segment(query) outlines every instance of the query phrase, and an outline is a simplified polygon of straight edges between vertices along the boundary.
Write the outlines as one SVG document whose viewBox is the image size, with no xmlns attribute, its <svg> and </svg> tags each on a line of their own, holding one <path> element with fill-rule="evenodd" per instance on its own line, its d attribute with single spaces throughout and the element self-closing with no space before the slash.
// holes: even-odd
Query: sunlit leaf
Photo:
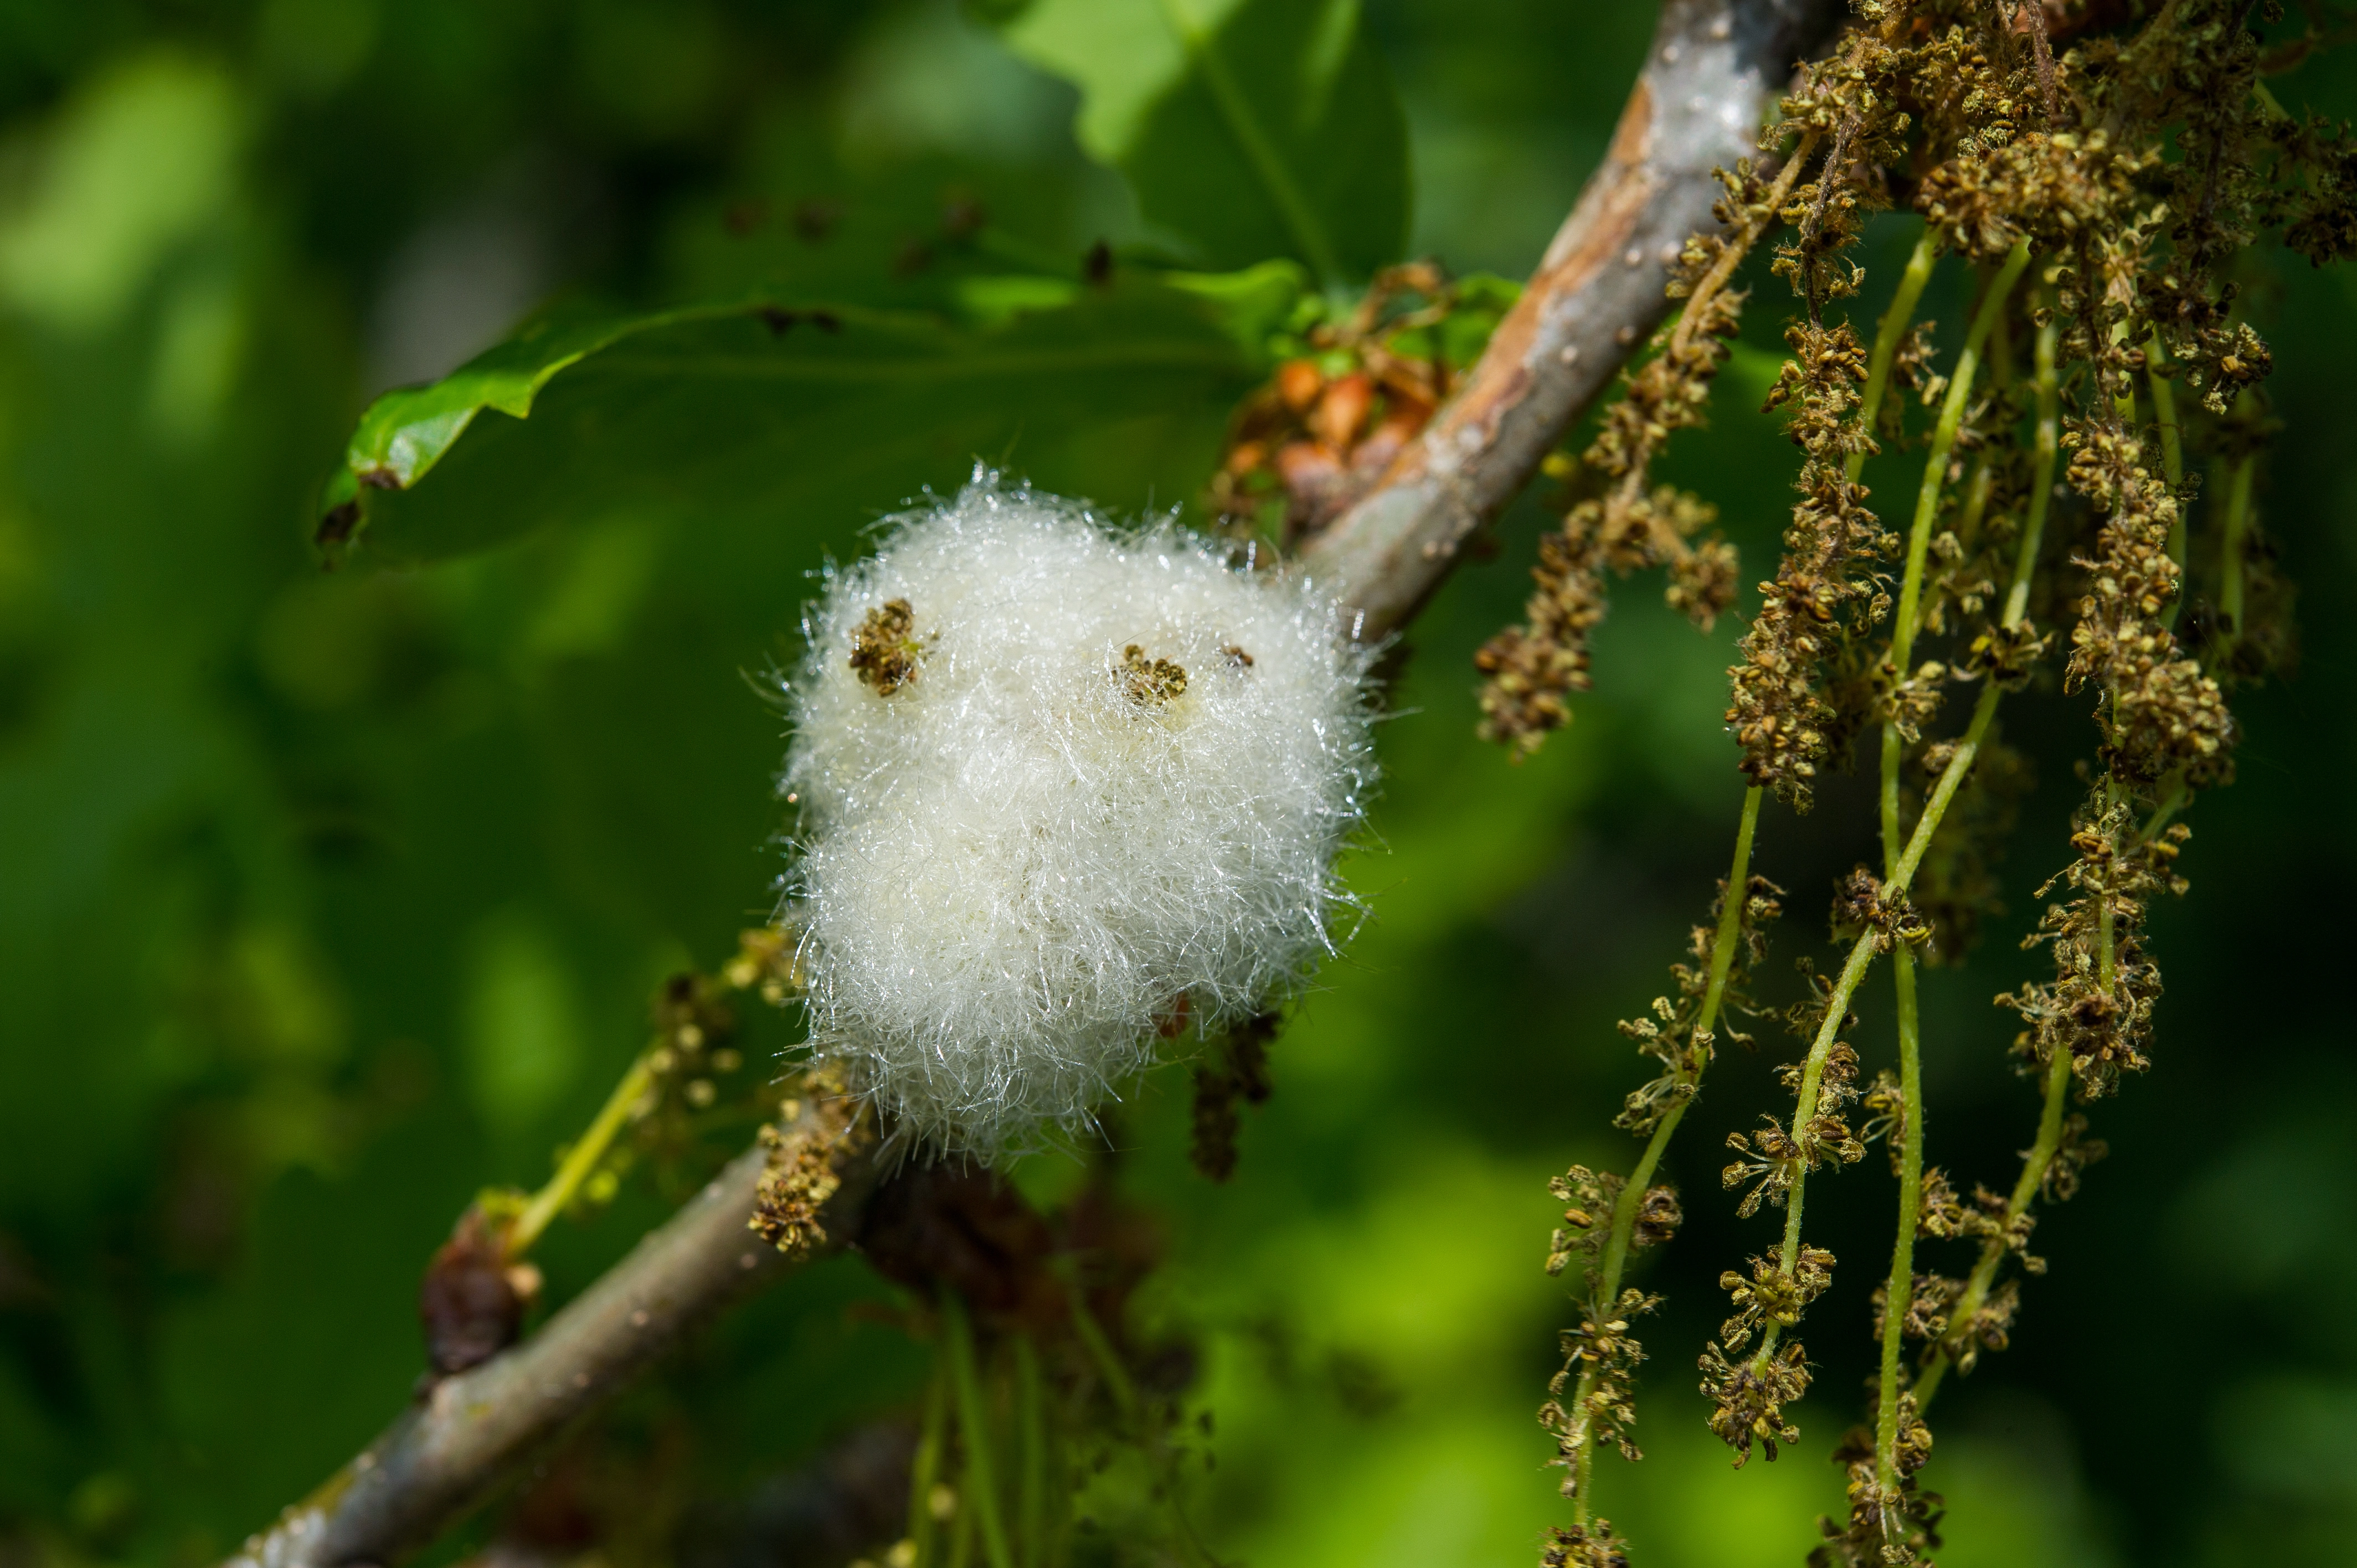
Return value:
<svg viewBox="0 0 2357 1568">
<path fill-rule="evenodd" d="M 1145 216 L 1212 267 L 1242 267 L 1275 254 L 1295 257 L 1329 288 L 1361 280 L 1399 256 L 1405 244 L 1409 195 L 1405 121 L 1387 72 L 1361 27 L 1355 0 L 1041 0 L 1006 28 L 1009 46 L 1034 63 L 1072 81 L 1084 93 L 1075 130 L 1085 150 L 1128 176 Z"/>
<path fill-rule="evenodd" d="M 324 542 L 360 538 L 379 560 L 413 561 L 469 553 L 559 519 L 583 521 L 624 510 L 775 522 L 822 500 L 846 525 L 889 509 L 927 485 L 954 484 L 977 459 L 1120 508 L 1185 500 L 1202 481 L 1229 409 L 1254 377 L 1254 362 L 1227 318 L 1268 291 L 1243 291 L 1243 305 L 1138 280 L 1087 292 L 1049 279 L 970 285 L 975 326 L 929 313 L 737 303 L 625 317 L 544 320 L 434 385 L 386 394 L 365 413 L 328 492 Z"/>
<path fill-rule="evenodd" d="M 171 55 L 157 55 L 111 71 L 92 81 L 46 136 L 26 198 L 0 212 L 0 298 L 46 319 L 85 330 L 119 317 L 172 251 L 218 220 L 231 199 L 240 115 L 231 81 L 217 69 Z"/>
</svg>

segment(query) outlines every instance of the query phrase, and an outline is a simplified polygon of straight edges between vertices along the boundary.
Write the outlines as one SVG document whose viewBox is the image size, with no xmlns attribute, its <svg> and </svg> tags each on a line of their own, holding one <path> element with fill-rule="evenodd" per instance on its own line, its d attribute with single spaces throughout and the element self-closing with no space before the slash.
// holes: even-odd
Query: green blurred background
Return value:
<svg viewBox="0 0 2357 1568">
<path fill-rule="evenodd" d="M 705 0 L 0 0 L 0 1562 L 199 1563 L 231 1546 L 372 1435 L 418 1376 L 417 1271 L 479 1187 L 537 1181 L 642 1041 L 649 988 L 674 968 L 716 965 L 770 899 L 779 722 L 745 677 L 792 656 L 808 572 L 923 486 L 954 484 L 973 457 L 920 407 L 792 510 L 710 514 L 654 487 L 428 567 L 322 575 L 307 541 L 319 485 L 371 394 L 447 371 L 553 294 L 652 304 L 780 276 L 831 299 L 921 294 L 924 252 L 967 237 L 1070 268 L 1101 238 L 1127 256 L 1173 243 L 1073 131 L 1079 96 L 955 6 Z M 1127 1185 L 1161 1216 L 1171 1251 L 1140 1310 L 1198 1343 L 1218 1459 L 1194 1506 L 1223 1557 L 1263 1565 L 1519 1563 L 1559 1510 L 1534 1411 L 1569 1307 L 1542 1272 L 1554 1172 L 1633 1157 L 1608 1120 L 1643 1069 L 1611 1026 L 1655 995 L 1723 865 L 1740 788 L 1718 719 L 1736 624 L 1700 639 L 1632 583 L 1604 629 L 1578 724 L 1521 769 L 1475 742 L 1470 650 L 1518 611 L 1541 510 L 1526 499 L 1414 631 L 1370 851 L 1349 868 L 1373 915 L 1275 1048 L 1275 1098 L 1247 1121 L 1238 1178 L 1216 1188 L 1188 1170 L 1184 1069 L 1151 1077 L 1114 1119 Z M 2155 921 L 2168 983 L 2154 1072 L 2095 1113 L 2115 1155 L 2046 1224 L 2016 1344 L 1943 1400 L 1932 1485 L 1951 1498 L 1950 1565 L 2357 1562 L 2357 1165 L 2341 950 L 2357 841 L 2346 802 L 2357 533 L 2345 378 L 2357 341 L 2345 278 L 2261 258 L 2245 297 L 2276 348 L 2282 438 L 2263 503 L 2308 608 L 2299 675 L 2245 698 L 2242 779 L 2195 813 L 2190 897 Z M 1845 1282 L 1808 1326 L 1820 1372 L 1796 1450 L 1733 1476 L 1703 1425 L 1691 1360 L 1724 1308 L 1715 1276 L 1767 1240 L 1717 1199 L 1717 1139 L 1777 1103 L 1778 1031 L 1724 1060 L 1673 1159 L 1691 1221 L 1653 1271 L 1639 1467 L 1599 1463 L 1600 1504 L 1652 1565 L 1797 1563 L 1840 1490 L 1825 1452 L 1865 1406 L 1868 1279 L 1881 1273 L 1889 1181 L 1877 1158 L 1812 1196 Z M 1362 23 L 1404 107 L 1414 178 L 1408 252 L 1522 276 L 1598 156 L 1652 22 L 1650 5 L 1371 0 Z M 631 1404 L 651 1509 L 747 1494 L 918 1386 L 924 1355 L 858 1305 L 889 1291 L 839 1260 L 737 1314 Z M 2002 1057 L 2013 1027 L 1987 1000 L 2044 961 L 2012 950 L 2062 849 L 2084 703 L 2045 693 L 2015 705 L 2011 737 L 2040 761 L 2001 922 L 1973 969 L 1928 980 L 1931 1156 L 1966 1181 L 2008 1182 L 2035 1108 Z M 1237 388 L 1211 387 L 1120 425 L 979 454 L 1129 510 L 1196 494 Z M 1757 407 L 1775 349 L 1781 287 L 1764 290 L 1706 434 L 1682 438 L 1669 473 L 1719 503 L 1755 576 L 1773 556 L 1790 451 Z M 1762 990 L 1789 999 L 1794 956 L 1824 957 L 1824 896 L 1868 844 L 1865 796 L 1837 784 L 1810 818 L 1770 811 L 1760 865 L 1793 893 Z M 545 1249 L 560 1300 L 665 1211 L 644 1182 Z M 2292 106 L 2357 106 L 2351 63 L 2327 57 L 2276 84 Z M 1908 237 L 1888 219 L 1869 241 L 1878 289 Z M 1929 310 L 1953 326 L 1961 284 L 1943 274 Z M 793 1038 L 777 1016 L 756 1021 L 758 1051 Z M 1868 1066 L 1889 1038 L 1869 994 Z"/>
</svg>

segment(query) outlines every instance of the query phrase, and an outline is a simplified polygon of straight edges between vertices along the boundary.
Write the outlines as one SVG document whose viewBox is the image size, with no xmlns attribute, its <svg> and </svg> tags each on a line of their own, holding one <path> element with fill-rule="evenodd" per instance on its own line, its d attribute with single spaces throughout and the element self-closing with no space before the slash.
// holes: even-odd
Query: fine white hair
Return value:
<svg viewBox="0 0 2357 1568">
<path fill-rule="evenodd" d="M 782 917 L 797 929 L 816 1053 L 843 1063 L 906 1137 L 938 1150 L 991 1157 L 1051 1124 L 1074 1129 L 1169 1036 L 1211 1033 L 1271 1005 L 1334 947 L 1334 918 L 1348 904 L 1332 865 L 1373 784 L 1365 650 L 1353 645 L 1335 607 L 1297 575 L 1232 566 L 1220 545 L 1170 523 L 1117 532 L 1083 504 L 1009 485 L 982 468 L 955 499 L 892 518 L 873 556 L 825 573 L 823 596 L 805 613 L 806 657 L 785 686 L 792 735 L 781 786 L 800 809 Z M 905 665 L 884 673 L 852 655 L 881 640 Z"/>
</svg>

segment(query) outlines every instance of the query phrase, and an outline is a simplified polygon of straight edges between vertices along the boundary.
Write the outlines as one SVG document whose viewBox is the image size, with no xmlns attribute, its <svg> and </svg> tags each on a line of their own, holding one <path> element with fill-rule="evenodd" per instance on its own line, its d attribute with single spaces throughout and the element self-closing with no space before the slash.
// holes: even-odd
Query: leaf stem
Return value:
<svg viewBox="0 0 2357 1568">
<path fill-rule="evenodd" d="M 1861 403 L 1863 427 L 1870 437 L 1887 386 L 1897 347 L 1909 327 L 1936 260 L 1932 232 L 1927 225 L 1918 237 L 1888 308 L 1879 319 L 1869 357 L 1868 374 Z M 1855 483 L 1862 470 L 1867 453 L 1863 448 L 1849 455 L 1845 463 L 1845 478 Z"/>
<path fill-rule="evenodd" d="M 937 1525 L 932 1509 L 932 1494 L 940 1477 L 950 1397 L 950 1375 L 944 1353 L 937 1358 L 934 1373 L 927 1387 L 919 1444 L 911 1464 L 909 1505 L 908 1533 L 914 1568 L 935 1568 Z"/>
<path fill-rule="evenodd" d="M 1694 1036 L 1697 1044 L 1710 1036 L 1721 1006 L 1741 929 L 1744 901 L 1749 878 L 1749 865 L 1764 789 L 1756 784 L 1746 789 L 1732 860 L 1713 942 L 1705 995 L 1695 1015 Z M 1588 1306 L 1589 1315 L 1600 1322 L 1618 1295 L 1641 1198 L 1693 1096 L 1691 1091 L 1678 1099 L 1655 1124 L 1637 1164 L 1616 1201 Z M 1573 1498 L 1577 1523 L 1587 1523 L 1594 1454 L 1593 1423 L 1584 1423 L 1575 1460 Z M 1598 1373 L 1592 1365 L 1583 1371 L 1576 1387 L 1574 1409 L 1584 1412 Z M 1699 1066 L 1690 1077 L 1681 1077 L 1689 1090 L 1698 1085 Z"/>
<path fill-rule="evenodd" d="M 1893 628 L 1890 663 L 1900 679 L 1906 674 L 1917 629 L 1925 559 L 1953 444 L 1969 400 L 1982 352 L 2014 285 L 2027 266 L 2029 254 L 2026 240 L 2017 242 L 1986 288 L 1970 327 L 1936 424 L 1919 489 L 1916 510 L 1910 532 L 1902 585 Z"/>
<path fill-rule="evenodd" d="M 2247 453 L 2234 461 L 2228 485 L 2221 547 L 2220 609 L 2224 627 L 2224 652 L 2229 656 L 2244 634 L 2245 555 L 2256 456 Z"/>
<path fill-rule="evenodd" d="M 655 1081 L 649 1051 L 642 1051 L 634 1060 L 581 1138 L 568 1148 L 551 1179 L 534 1194 L 507 1232 L 506 1251 L 510 1259 L 522 1258 L 589 1178 L 619 1133 L 637 1112 Z"/>
<path fill-rule="evenodd" d="M 1896 1485 L 1901 1353 L 1905 1324 L 1913 1294 L 1912 1251 L 1920 1212 L 1923 1160 L 1924 1105 L 1921 1086 L 1920 1015 L 1917 1004 L 1914 954 L 1902 944 L 1894 954 L 1894 981 L 1898 995 L 1898 1035 L 1902 1106 L 1898 1177 L 1899 1196 L 1896 1234 L 1885 1299 L 1877 1422 L 1876 1463 L 1878 1483 L 1887 1487 Z"/>
<path fill-rule="evenodd" d="M 1914 954 L 1902 945 L 1893 953 L 1901 1104 L 1897 1157 L 1898 1203 L 1891 1262 L 1886 1286 L 1877 1415 L 1876 1467 L 1878 1483 L 1887 1489 L 1897 1485 L 1902 1350 L 1914 1290 L 1912 1257 L 1921 1208 L 1927 1118 L 1921 1081 L 1921 1033 Z M 2035 349 L 2037 408 L 2033 489 L 2026 524 L 2017 544 L 2013 579 L 2001 617 L 2006 628 L 2018 625 L 2026 610 L 2028 592 L 2041 542 L 2057 450 L 2058 400 L 2055 359 L 2059 328 L 2050 322 L 2038 332 Z M 1900 750 L 1895 726 L 1885 725 L 1882 762 L 1883 824 L 1887 875 L 1895 875 L 1900 850 L 1897 829 Z"/>
<path fill-rule="evenodd" d="M 1015 1568 L 1005 1530 L 993 1467 L 992 1434 L 977 1372 L 972 1325 L 963 1301 L 953 1290 L 943 1287 L 940 1300 L 955 1391 L 965 1467 L 961 1509 L 971 1509 L 978 1525 L 985 1558 L 992 1568 Z"/>
<path fill-rule="evenodd" d="M 1985 346 L 2012 288 L 2029 262 L 2027 241 L 2018 242 L 1983 294 L 1950 383 L 1927 459 L 1910 533 L 1889 664 L 1902 676 L 1911 653 L 1932 521 L 1935 520 L 1947 464 Z M 1902 737 L 1888 724 L 1882 736 L 1880 814 L 1886 854 L 1886 895 L 1893 897 L 1907 891 L 1937 828 L 1986 736 L 2001 693 L 1994 681 L 1984 686 L 1967 726 L 1903 849 L 1900 849 L 1898 788 Z M 1882 934 L 1870 929 L 1858 936 L 1827 999 L 1825 1015 L 1804 1061 L 1791 1134 L 1793 1144 L 1808 1149 L 1810 1124 L 1815 1120 L 1823 1071 L 1857 986 L 1870 965 Z M 1786 1195 L 1786 1220 L 1780 1251 L 1780 1266 L 1789 1275 L 1799 1258 L 1810 1157 L 1802 1155 Z M 1771 1320 L 1765 1328 L 1753 1369 L 1764 1374 L 1783 1326 Z M 2051 362 L 2051 349 L 2041 335 L 2041 367 Z M 2035 537 L 2024 532 L 2025 559 L 2035 547 Z M 2018 561 L 2017 583 L 2027 582 Z M 2014 624 L 2009 596 L 2007 625 Z M 1905 1240 L 1911 1245 L 1911 1222 Z"/>
<path fill-rule="evenodd" d="M 1068 1295 L 1072 1320 L 1078 1335 L 1102 1376 L 1117 1409 L 1141 1451 L 1157 1490 L 1168 1507 L 1185 1561 L 1217 1566 L 1217 1559 L 1200 1541 L 1185 1513 L 1178 1490 L 1176 1471 L 1155 1434 L 1147 1431 L 1144 1405 L 1134 1383 L 1077 1284 L 1071 1284 Z"/>
<path fill-rule="evenodd" d="M 1018 1334 L 1013 1337 L 1017 1464 L 1017 1544 L 1022 1568 L 1037 1568 L 1044 1561 L 1047 1477 L 1047 1456 L 1041 1376 L 1036 1349 L 1028 1336 Z"/>
<path fill-rule="evenodd" d="M 1336 252 L 1320 220 L 1302 193 L 1240 87 L 1217 51 L 1211 29 L 1197 22 L 1181 0 L 1160 0 L 1164 16 L 1195 64 L 1230 130 L 1275 202 L 1301 252 L 1329 294 L 1340 291 L 1345 283 Z"/>
<path fill-rule="evenodd" d="M 2059 383 L 2057 360 L 2060 323 L 2050 318 L 2038 332 L 2035 347 L 2037 414 L 2032 481 L 2023 534 L 2018 545 L 2015 569 L 2000 624 L 2009 629 L 2023 622 L 2050 502 L 2059 453 Z"/>
<path fill-rule="evenodd" d="M 2070 1052 L 2059 1049 L 2048 1065 L 2039 1132 L 2007 1205 L 2005 1219 L 2009 1221 L 2025 1212 L 2040 1188 L 2060 1146 L 2072 1074 Z M 1949 1345 L 1961 1336 L 1970 1333 L 2007 1250 L 2003 1240 L 1993 1238 L 1984 1243 L 1983 1251 L 1950 1317 L 1950 1332 L 1914 1385 L 1919 1412 L 1927 1408 L 1954 1360 Z"/>
<path fill-rule="evenodd" d="M 2039 419 L 2030 508 L 2005 617 L 2008 628 L 2021 621 L 2057 461 L 2058 403 L 2056 352 L 2059 326 L 2051 321 L 2040 330 L 2037 341 L 2037 385 Z M 2038 1134 L 2006 1208 L 2007 1222 L 2024 1214 L 2040 1188 L 2061 1143 L 2071 1074 L 2070 1053 L 2059 1050 L 2048 1065 Z M 2007 1249 L 2002 1239 L 1989 1240 L 1950 1316 L 1951 1335 L 1935 1350 L 1915 1385 L 1919 1412 L 1926 1408 L 1954 1359 L 1949 1346 L 1960 1333 L 1967 1333 L 1985 1303 Z M 2107 991 L 2114 964 L 2112 918 L 2108 898 L 2099 918 L 2099 960 Z M 2157 832 L 2181 792 L 2174 789 L 2147 831 Z"/>
</svg>

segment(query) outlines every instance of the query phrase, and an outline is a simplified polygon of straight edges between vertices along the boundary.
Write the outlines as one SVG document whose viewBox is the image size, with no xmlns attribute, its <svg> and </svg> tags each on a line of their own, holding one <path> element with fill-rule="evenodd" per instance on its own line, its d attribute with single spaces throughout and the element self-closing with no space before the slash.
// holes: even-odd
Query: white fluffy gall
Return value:
<svg viewBox="0 0 2357 1568">
<path fill-rule="evenodd" d="M 784 916 L 799 932 L 817 1050 L 845 1063 L 905 1134 L 935 1147 L 988 1156 L 1049 1123 L 1076 1126 L 1169 1035 L 1214 1030 L 1270 1004 L 1330 950 L 1340 894 L 1332 864 L 1372 784 L 1364 650 L 1352 647 L 1331 605 L 1297 576 L 1232 568 L 1214 543 L 1168 524 L 1128 534 L 1111 530 L 1083 506 L 979 476 L 954 501 L 895 519 L 872 558 L 834 572 L 806 621 L 809 653 L 786 690 L 793 730 L 783 784 L 801 806 Z"/>
</svg>

